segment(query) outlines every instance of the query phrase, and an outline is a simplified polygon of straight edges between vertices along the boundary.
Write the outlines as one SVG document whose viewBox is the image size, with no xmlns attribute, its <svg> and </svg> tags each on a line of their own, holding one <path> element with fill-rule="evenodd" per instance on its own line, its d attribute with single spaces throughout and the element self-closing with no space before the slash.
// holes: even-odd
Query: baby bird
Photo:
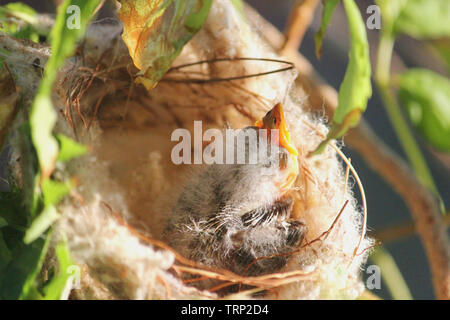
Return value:
<svg viewBox="0 0 450 320">
<path fill-rule="evenodd" d="M 297 150 L 291 140 L 285 121 L 281 104 L 278 104 L 254 125 L 237 131 L 232 141 L 226 140 L 224 146 L 232 144 L 235 155 L 243 151 L 247 158 L 258 155 L 256 163 L 213 164 L 207 165 L 187 182 L 173 208 L 164 233 L 165 240 L 183 256 L 206 265 L 230 270 L 238 275 L 255 276 L 274 272 L 282 268 L 287 262 L 288 256 L 283 254 L 295 250 L 300 244 L 306 231 L 305 223 L 289 218 L 294 201 L 287 195 L 298 174 Z M 256 148 L 251 147 L 252 140 L 242 144 L 237 143 L 242 136 L 249 136 L 251 132 L 256 133 Z"/>
</svg>

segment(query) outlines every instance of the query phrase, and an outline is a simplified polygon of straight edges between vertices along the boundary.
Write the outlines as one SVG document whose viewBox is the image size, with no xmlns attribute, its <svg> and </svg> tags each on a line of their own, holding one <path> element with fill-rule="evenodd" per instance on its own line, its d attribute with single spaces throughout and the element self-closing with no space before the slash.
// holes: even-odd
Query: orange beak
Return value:
<svg viewBox="0 0 450 320">
<path fill-rule="evenodd" d="M 256 127 L 269 130 L 274 129 L 279 129 L 279 145 L 285 148 L 292 155 L 297 156 L 298 152 L 290 137 L 290 134 L 287 128 L 281 103 L 279 103 L 274 106 L 274 108 L 267 113 L 262 120 L 257 121 L 255 124 Z"/>
<path fill-rule="evenodd" d="M 285 171 L 286 173 L 285 179 L 278 183 L 277 184 L 282 194 L 284 194 L 290 190 L 296 179 L 298 175 L 299 171 L 297 158 L 298 152 L 290 137 L 290 134 L 287 128 L 287 125 L 285 121 L 282 107 L 283 106 L 279 103 L 274 106 L 274 108 L 267 113 L 262 120 L 257 121 L 255 124 L 256 127 L 270 131 L 272 129 L 279 129 L 279 145 L 285 148 L 290 154 L 292 161 L 290 167 Z"/>
</svg>

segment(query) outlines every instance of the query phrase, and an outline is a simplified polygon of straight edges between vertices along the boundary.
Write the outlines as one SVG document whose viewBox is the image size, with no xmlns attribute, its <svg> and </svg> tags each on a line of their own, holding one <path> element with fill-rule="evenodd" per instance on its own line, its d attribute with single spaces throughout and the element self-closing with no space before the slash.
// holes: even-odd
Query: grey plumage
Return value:
<svg viewBox="0 0 450 320">
<path fill-rule="evenodd" d="M 164 236 L 169 245 L 188 258 L 210 266 L 228 269 L 238 274 L 252 276 L 274 272 L 280 269 L 286 264 L 288 256 L 280 256 L 259 260 L 246 270 L 255 258 L 286 253 L 296 249 L 302 241 L 306 227 L 301 221 L 289 219 L 293 201 L 290 197 L 281 194 L 277 184 L 284 177 L 278 161 L 292 161 L 287 155 L 286 149 L 278 146 L 274 152 L 265 155 L 254 164 L 218 164 L 206 165 L 189 179 L 174 206 L 168 221 Z M 236 152 L 245 152 L 247 157 L 262 147 L 267 147 L 267 139 L 258 135 L 258 147 L 252 150 L 246 142 L 244 150 L 240 150 L 235 140 L 225 141 L 224 145 L 232 144 Z M 248 127 L 237 132 L 236 135 L 245 134 L 246 130 L 255 130 L 255 127 Z"/>
</svg>

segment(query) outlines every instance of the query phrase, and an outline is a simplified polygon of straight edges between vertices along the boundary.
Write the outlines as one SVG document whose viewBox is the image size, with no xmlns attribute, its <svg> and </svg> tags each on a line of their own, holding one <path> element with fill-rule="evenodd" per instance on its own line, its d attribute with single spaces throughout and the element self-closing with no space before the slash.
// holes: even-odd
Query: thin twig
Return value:
<svg viewBox="0 0 450 320">
<path fill-rule="evenodd" d="M 329 228 L 325 231 L 318 237 L 302 246 L 302 248 L 306 246 L 309 246 L 314 243 L 318 241 L 323 241 L 327 238 L 341 216 L 349 201 L 350 200 L 346 200 L 344 204 L 338 214 Z"/>
<path fill-rule="evenodd" d="M 246 61 L 256 61 L 269 62 L 288 65 L 286 67 L 280 68 L 268 71 L 251 74 L 235 76 L 222 78 L 223 77 L 209 78 L 188 78 L 182 77 L 184 78 L 167 77 L 167 76 L 160 80 L 162 82 L 194 83 L 203 84 L 221 82 L 246 79 L 263 76 L 280 72 L 291 70 L 295 67 L 292 62 L 276 59 L 263 58 L 241 57 L 237 57 L 235 58 L 218 58 L 198 61 L 172 67 L 168 70 L 167 74 L 169 74 L 191 66 L 205 64 L 210 64 L 223 62 Z"/>
</svg>

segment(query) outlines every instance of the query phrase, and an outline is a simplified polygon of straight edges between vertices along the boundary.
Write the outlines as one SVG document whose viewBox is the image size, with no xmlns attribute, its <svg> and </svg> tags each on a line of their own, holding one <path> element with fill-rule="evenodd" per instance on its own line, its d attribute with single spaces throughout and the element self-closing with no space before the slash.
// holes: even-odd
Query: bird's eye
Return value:
<svg viewBox="0 0 450 320">
<path fill-rule="evenodd" d="M 277 123 L 277 119 L 275 116 L 273 119 L 273 125 L 276 125 Z"/>
</svg>

